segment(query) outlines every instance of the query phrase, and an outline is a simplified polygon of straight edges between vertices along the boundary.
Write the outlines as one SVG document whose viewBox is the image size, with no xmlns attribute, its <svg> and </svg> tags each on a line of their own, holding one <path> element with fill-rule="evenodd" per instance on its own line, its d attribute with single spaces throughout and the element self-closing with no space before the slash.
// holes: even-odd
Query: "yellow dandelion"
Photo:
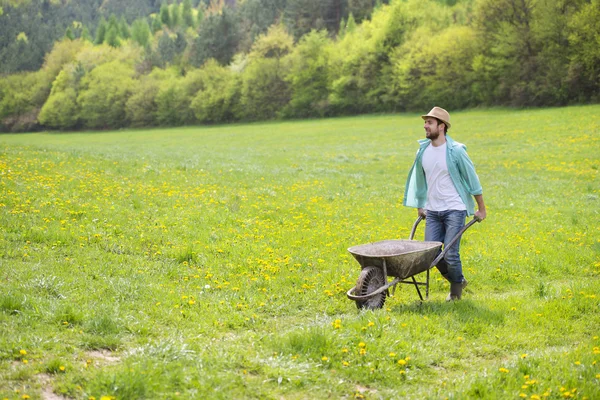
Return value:
<svg viewBox="0 0 600 400">
<path fill-rule="evenodd" d="M 392 352 L 391 353 L 390 351 L 389 356 L 393 358 L 396 357 L 396 353 Z"/>
<path fill-rule="evenodd" d="M 64 367 L 66 366 L 60 366 L 59 369 L 61 372 L 64 372 L 66 368 Z"/>
<path fill-rule="evenodd" d="M 375 325 L 375 323 L 371 321 L 369 321 L 367 325 L 369 326 L 367 327 L 371 327 Z"/>
<path fill-rule="evenodd" d="M 342 364 L 345 368 L 346 367 L 350 365 L 349 362 L 345 361 L 343 361 Z"/>
<path fill-rule="evenodd" d="M 527 358 L 528 354 L 524 353 L 525 354 L 521 354 L 521 357 L 522 359 Z"/>
<path fill-rule="evenodd" d="M 361 348 L 365 348 L 366 346 L 367 345 L 363 342 L 361 342 L 357 345 Z"/>
<path fill-rule="evenodd" d="M 26 355 L 27 353 L 27 351 L 23 349 L 22 349 L 18 352 L 22 355 Z"/>
<path fill-rule="evenodd" d="M 323 361 L 327 362 L 329 359 L 327 356 L 323 356 L 322 358 L 322 362 Z"/>
<path fill-rule="evenodd" d="M 396 362 L 401 366 L 405 366 L 407 363 L 408 362 L 404 359 L 401 359 Z"/>
</svg>

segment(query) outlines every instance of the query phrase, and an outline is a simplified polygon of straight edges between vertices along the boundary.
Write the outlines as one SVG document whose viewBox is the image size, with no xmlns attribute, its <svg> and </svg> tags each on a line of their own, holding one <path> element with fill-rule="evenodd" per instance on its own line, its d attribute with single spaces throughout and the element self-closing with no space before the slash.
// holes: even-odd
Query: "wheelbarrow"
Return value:
<svg viewBox="0 0 600 400">
<path fill-rule="evenodd" d="M 352 254 L 361 266 L 361 272 L 355 286 L 347 292 L 347 297 L 356 302 L 358 309 L 377 309 L 383 307 L 387 296 L 389 296 L 389 287 L 393 288 L 393 294 L 398 283 L 414 285 L 422 302 L 424 300 L 419 286 L 425 286 L 425 300 L 429 294 L 430 269 L 434 267 L 444 256 L 447 251 L 457 242 L 466 230 L 478 221 L 474 219 L 463 227 L 440 253 L 443 243 L 434 241 L 419 241 L 413 240 L 417 226 L 424 219 L 420 215 L 413 225 L 410 235 L 409 240 L 385 240 L 351 247 L 347 250 Z M 426 281 L 417 281 L 415 276 L 426 271 Z M 394 277 L 392 281 L 388 283 L 388 277 Z"/>
</svg>

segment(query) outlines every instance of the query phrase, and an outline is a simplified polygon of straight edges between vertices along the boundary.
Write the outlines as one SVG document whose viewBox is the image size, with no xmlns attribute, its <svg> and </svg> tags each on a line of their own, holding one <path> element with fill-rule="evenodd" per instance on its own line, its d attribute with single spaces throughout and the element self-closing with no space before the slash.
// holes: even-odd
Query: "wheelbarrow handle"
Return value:
<svg viewBox="0 0 600 400">
<path fill-rule="evenodd" d="M 424 219 L 423 217 L 419 215 L 419 216 L 413 225 L 409 238 L 409 240 L 413 240 L 417 227 L 422 220 Z"/>
</svg>

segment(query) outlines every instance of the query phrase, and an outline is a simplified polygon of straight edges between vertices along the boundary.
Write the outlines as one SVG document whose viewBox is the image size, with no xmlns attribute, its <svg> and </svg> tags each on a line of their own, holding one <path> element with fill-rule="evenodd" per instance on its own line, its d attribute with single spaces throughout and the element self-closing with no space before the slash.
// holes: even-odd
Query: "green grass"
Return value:
<svg viewBox="0 0 600 400">
<path fill-rule="evenodd" d="M 380 311 L 358 311 L 345 294 L 355 283 L 361 268 L 347 251 L 350 246 L 384 239 L 407 238 L 417 211 L 401 206 L 405 180 L 423 131 L 419 115 L 392 115 L 211 127 L 61 134 L 2 135 L 0 143 L 0 399 L 41 398 L 44 390 L 70 398 L 165 399 L 209 398 L 224 399 L 406 398 L 421 399 L 600 398 L 600 105 L 538 110 L 481 110 L 453 113 L 453 138 L 467 145 L 483 185 L 489 217 L 466 232 L 461 249 L 468 286 L 461 302 L 445 303 L 449 285 L 433 270 L 429 301 L 421 303 L 413 287 L 402 285 Z"/>
</svg>

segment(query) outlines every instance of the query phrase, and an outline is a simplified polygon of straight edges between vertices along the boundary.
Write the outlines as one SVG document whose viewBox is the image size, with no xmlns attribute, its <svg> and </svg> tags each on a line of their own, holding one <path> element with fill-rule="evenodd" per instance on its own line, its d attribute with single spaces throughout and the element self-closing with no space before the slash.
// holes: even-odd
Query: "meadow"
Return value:
<svg viewBox="0 0 600 400">
<path fill-rule="evenodd" d="M 358 310 L 345 294 L 355 283 L 361 269 L 346 248 L 371 241 L 408 237 L 417 210 L 401 206 L 405 180 L 424 130 L 418 113 L 204 127 L 76 133 L 0 135 L 0 399 L 317 399 L 334 398 L 395 399 L 600 399 L 600 105 L 563 108 L 526 110 L 477 110 L 452 113 L 452 138 L 466 144 L 483 186 L 489 218 L 467 230 L 460 247 L 468 286 L 460 302 L 445 303 L 449 287 L 434 268 L 429 299 L 422 303 L 413 287 L 402 284 L 378 311 Z M 424 226 L 420 226 L 416 239 L 422 240 Z"/>
</svg>

